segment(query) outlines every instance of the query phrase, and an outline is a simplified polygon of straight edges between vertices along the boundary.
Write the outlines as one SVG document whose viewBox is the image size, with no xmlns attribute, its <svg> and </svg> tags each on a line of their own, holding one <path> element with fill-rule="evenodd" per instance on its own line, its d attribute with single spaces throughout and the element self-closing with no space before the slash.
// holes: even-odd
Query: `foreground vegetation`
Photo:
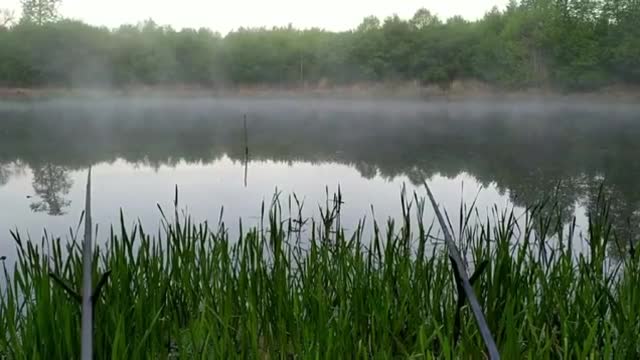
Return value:
<svg viewBox="0 0 640 360">
<path fill-rule="evenodd" d="M 135 25 L 124 25 L 116 29 L 103 28 L 64 18 L 57 13 L 58 0 L 39 1 L 25 0 L 22 19 L 0 24 L 0 86 L 58 87 L 83 86 L 184 85 L 214 87 L 265 85 L 270 86 L 330 85 L 387 81 L 415 81 L 427 85 L 436 84 L 447 90 L 455 80 L 476 80 L 496 87 L 509 89 L 536 87 L 574 91 L 595 89 L 614 84 L 639 85 L 640 78 L 640 3 L 635 0 L 527 0 L 513 1 L 503 10 L 495 8 L 478 21 L 469 21 L 458 16 L 442 20 L 425 9 L 419 9 L 411 19 L 367 17 L 353 31 L 333 32 L 321 29 L 296 29 L 291 26 L 276 28 L 240 28 L 224 36 L 207 29 L 187 29 L 177 30 L 148 21 Z"/>
<path fill-rule="evenodd" d="M 97 359 L 178 358 L 393 358 L 482 358 L 485 349 L 476 324 L 466 306 L 461 309 L 461 322 L 457 322 L 456 287 L 450 262 L 436 226 L 424 227 L 424 201 L 417 196 L 411 201 L 402 196 L 403 217 L 399 224 L 389 219 L 386 226 L 364 221 L 347 233 L 340 223 L 340 194 L 320 209 L 317 220 L 301 218 L 297 197 L 281 203 L 276 195 L 270 208 L 263 207 L 261 223 L 248 230 L 239 225 L 239 238 L 231 238 L 224 222 L 195 224 L 185 215 L 164 216 L 161 230 L 152 236 L 139 224 L 127 231 L 123 216 L 120 228 L 113 228 L 105 246 L 94 249 L 94 283 L 109 271 L 108 280 L 96 300 L 94 342 Z M 504 358 L 638 358 L 640 351 L 637 335 L 640 331 L 640 259 L 631 243 L 625 247 L 608 220 L 608 207 L 601 197 L 590 216 L 585 252 L 577 252 L 571 243 L 581 238 L 573 228 L 561 225 L 554 202 L 529 207 L 524 215 L 495 208 L 485 220 L 473 207 L 460 206 L 455 234 L 474 274 L 474 287 L 492 333 Z M 78 358 L 80 349 L 80 304 L 55 278 L 79 290 L 82 274 L 81 248 L 74 240 L 67 246 L 58 239 L 44 239 L 39 245 L 13 233 L 19 254 L 14 269 L 4 269 L 7 286 L 0 298 L 0 359 Z M 618 263 L 608 260 L 607 249 L 615 245 L 626 253 Z"/>
</svg>

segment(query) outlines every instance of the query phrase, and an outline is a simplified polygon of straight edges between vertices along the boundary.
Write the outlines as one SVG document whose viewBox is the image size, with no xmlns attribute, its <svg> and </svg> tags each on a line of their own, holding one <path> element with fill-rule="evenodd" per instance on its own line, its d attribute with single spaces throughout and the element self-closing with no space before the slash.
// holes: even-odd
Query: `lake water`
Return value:
<svg viewBox="0 0 640 360">
<path fill-rule="evenodd" d="M 14 228 L 36 240 L 46 232 L 55 236 L 68 236 L 70 226 L 76 228 L 83 208 L 87 169 L 92 166 L 94 222 L 98 224 L 101 240 L 107 236 L 109 224 L 117 224 L 121 208 L 128 224 L 138 220 L 155 231 L 161 218 L 157 205 L 172 211 L 175 186 L 179 188 L 179 205 L 195 219 L 217 223 L 223 206 L 223 219 L 228 226 L 236 228 L 240 217 L 244 224 L 258 222 L 262 201 L 270 202 L 277 189 L 286 210 L 288 196 L 294 193 L 305 202 L 305 216 L 316 215 L 328 196 L 340 189 L 343 196 L 342 223 L 351 230 L 363 216 L 380 220 L 401 215 L 400 196 L 403 187 L 424 197 L 423 180 L 429 183 L 439 202 L 456 215 L 462 198 L 470 204 L 479 191 L 477 206 L 481 214 L 487 214 L 492 206 L 522 208 L 555 193 L 564 214 L 577 217 L 578 231 L 586 232 L 586 213 L 593 207 L 601 182 L 611 200 L 611 217 L 625 237 L 635 240 L 640 229 L 640 107 L 633 105 L 604 105 L 584 103 L 541 102 L 498 103 L 494 102 L 430 102 L 239 99 L 202 100 L 194 99 L 118 99 L 110 100 L 74 100 L 27 103 L 0 103 L 0 256 L 13 256 L 14 244 L 9 232 Z M 244 153 L 248 144 L 248 162 Z"/>
</svg>

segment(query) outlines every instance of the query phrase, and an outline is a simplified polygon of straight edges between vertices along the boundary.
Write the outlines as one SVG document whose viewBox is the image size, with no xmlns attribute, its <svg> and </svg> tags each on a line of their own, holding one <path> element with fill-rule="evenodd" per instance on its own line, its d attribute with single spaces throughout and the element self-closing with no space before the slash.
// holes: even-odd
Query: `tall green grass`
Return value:
<svg viewBox="0 0 640 360">
<path fill-rule="evenodd" d="M 424 201 L 416 195 L 410 202 L 402 195 L 403 219 L 382 224 L 362 222 L 349 233 L 340 225 L 340 194 L 319 211 L 317 219 L 302 219 L 301 212 L 289 211 L 277 199 L 262 209 L 262 222 L 246 230 L 240 222 L 239 237 L 231 238 L 225 224 L 193 223 L 187 215 L 164 216 L 161 229 L 149 234 L 142 224 L 127 228 L 122 215 L 120 227 L 112 228 L 106 243 L 93 251 L 94 283 L 108 270 L 111 275 L 95 304 L 94 354 L 97 359 L 138 359 L 301 358 L 324 359 L 347 358 L 365 359 L 410 358 L 486 358 L 485 346 L 467 305 L 462 310 L 459 330 L 455 319 L 457 294 L 452 269 L 438 226 L 424 224 Z M 607 249 L 621 244 L 609 222 L 606 201 L 602 201 L 590 215 L 586 252 L 576 252 L 570 241 L 580 235 L 555 218 L 550 204 L 529 207 L 524 215 L 496 208 L 484 219 L 473 207 L 460 206 L 456 239 L 471 268 L 487 263 L 473 285 L 498 348 L 505 359 L 534 358 L 640 358 L 640 258 L 632 247 L 624 247 L 626 255 L 617 262 L 608 261 Z M 52 273 L 75 289 L 80 289 L 83 272 L 80 245 L 47 238 L 36 244 L 15 234 L 17 257 L 14 269 L 4 269 L 7 286 L 0 296 L 0 359 L 74 359 L 80 355 L 80 303 L 53 279 Z"/>
</svg>

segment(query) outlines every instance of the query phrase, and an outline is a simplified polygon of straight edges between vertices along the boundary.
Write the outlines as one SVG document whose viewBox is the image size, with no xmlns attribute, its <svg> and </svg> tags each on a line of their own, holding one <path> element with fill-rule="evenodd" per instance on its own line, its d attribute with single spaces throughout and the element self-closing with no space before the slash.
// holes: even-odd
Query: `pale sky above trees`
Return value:
<svg viewBox="0 0 640 360">
<path fill-rule="evenodd" d="M 299 28 L 319 27 L 331 30 L 344 30 L 355 28 L 365 16 L 372 15 L 382 18 L 396 13 L 402 18 L 410 18 L 418 8 L 425 7 L 443 19 L 456 15 L 461 15 L 469 20 L 481 17 L 495 5 L 502 9 L 509 0 L 272 0 L 182 0 L 178 1 L 158 0 L 63 0 L 60 9 L 61 16 L 81 20 L 94 25 L 104 25 L 110 27 L 116 27 L 122 24 L 130 24 L 151 18 L 159 24 L 168 25 L 178 29 L 185 27 L 206 27 L 224 34 L 239 27 L 284 26 L 290 23 Z M 1 7 L 15 10 L 16 16 L 20 16 L 20 0 L 3 0 Z"/>
</svg>

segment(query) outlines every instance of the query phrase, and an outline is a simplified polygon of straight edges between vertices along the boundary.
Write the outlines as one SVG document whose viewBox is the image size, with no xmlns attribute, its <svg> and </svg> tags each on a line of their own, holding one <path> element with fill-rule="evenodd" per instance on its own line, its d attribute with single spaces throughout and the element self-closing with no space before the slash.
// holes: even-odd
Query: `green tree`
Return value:
<svg viewBox="0 0 640 360">
<path fill-rule="evenodd" d="M 378 30 L 380 27 L 380 21 L 377 17 L 373 16 L 369 16 L 364 18 L 360 25 L 357 27 L 357 31 L 360 32 L 365 32 L 369 31 Z"/>
<path fill-rule="evenodd" d="M 366 81 L 381 80 L 388 71 L 388 65 L 386 62 L 386 56 L 384 46 L 384 36 L 380 26 L 380 21 L 375 17 L 371 16 L 365 18 L 354 33 L 350 46 L 349 55 L 350 62 L 355 64 L 356 71 L 355 80 Z"/>
<path fill-rule="evenodd" d="M 437 16 L 433 14 L 428 10 L 424 8 L 420 8 L 422 9 L 417 10 L 410 22 L 412 25 L 418 29 L 422 29 L 426 28 L 430 26 L 440 25 L 442 23 Z"/>
<path fill-rule="evenodd" d="M 414 51 L 414 45 L 415 41 L 414 34 L 414 30 L 409 22 L 401 19 L 396 15 L 386 18 L 382 27 L 383 42 L 382 43 L 385 74 L 384 73 L 383 77 L 394 79 L 407 80 L 412 78 L 410 71 L 411 61 Z"/>
<path fill-rule="evenodd" d="M 21 0 L 23 14 L 21 21 L 27 23 L 32 23 L 38 25 L 42 25 L 46 23 L 52 22 L 58 19 L 58 7 L 62 0 Z"/>
<path fill-rule="evenodd" d="M 222 57 L 221 36 L 206 29 L 195 30 L 189 29 L 184 29 L 175 34 L 175 65 L 177 68 L 177 77 L 181 82 L 186 83 L 198 84 L 206 86 L 211 86 L 223 84 L 225 79 Z"/>
<path fill-rule="evenodd" d="M 13 22 L 15 18 L 14 13 L 14 12 L 8 9 L 4 9 L 0 8 L 0 28 L 8 28 Z"/>
</svg>

